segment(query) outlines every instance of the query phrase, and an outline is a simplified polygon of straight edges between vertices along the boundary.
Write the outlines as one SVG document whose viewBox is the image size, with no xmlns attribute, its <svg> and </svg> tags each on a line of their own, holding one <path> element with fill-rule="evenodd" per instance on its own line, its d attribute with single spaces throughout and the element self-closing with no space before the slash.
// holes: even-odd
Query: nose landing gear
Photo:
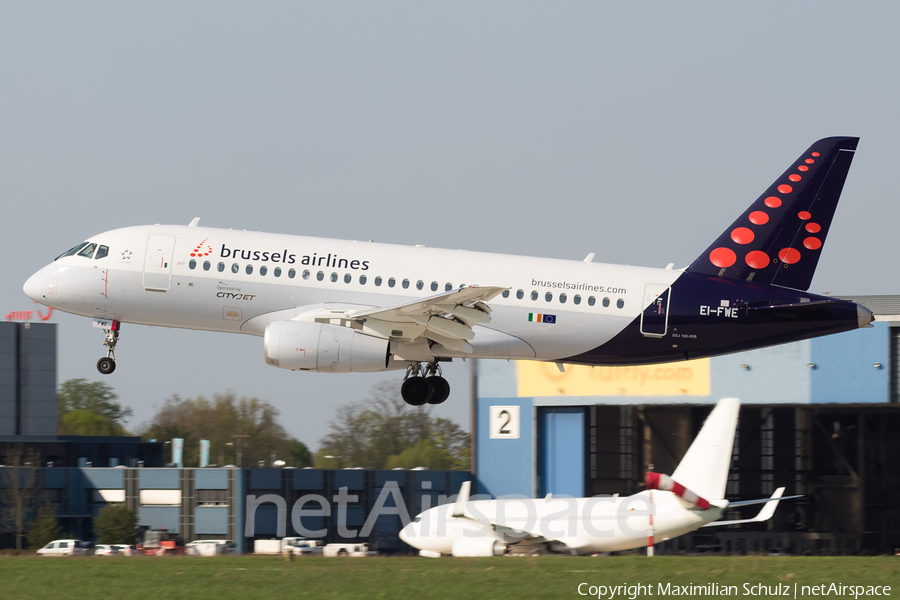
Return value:
<svg viewBox="0 0 900 600">
<path fill-rule="evenodd" d="M 119 321 L 114 320 L 104 324 L 103 328 L 106 335 L 103 345 L 107 347 L 107 356 L 98 360 L 97 364 L 97 368 L 100 373 L 106 375 L 110 374 L 116 369 L 115 352 L 115 348 L 117 344 L 121 325 Z"/>
<path fill-rule="evenodd" d="M 415 406 L 421 406 L 427 403 L 434 405 L 441 404 L 450 396 L 450 384 L 442 377 L 440 367 L 435 363 L 430 363 L 424 370 L 420 363 L 414 363 L 409 366 L 401 388 L 401 396 L 406 403 Z"/>
</svg>

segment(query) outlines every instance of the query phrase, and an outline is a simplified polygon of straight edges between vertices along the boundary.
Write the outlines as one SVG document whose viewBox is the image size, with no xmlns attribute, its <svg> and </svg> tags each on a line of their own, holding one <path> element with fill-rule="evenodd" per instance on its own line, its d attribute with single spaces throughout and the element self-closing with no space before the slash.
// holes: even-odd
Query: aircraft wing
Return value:
<svg viewBox="0 0 900 600">
<path fill-rule="evenodd" d="M 490 323 L 491 308 L 485 303 L 509 288 L 490 286 L 477 286 L 473 285 L 456 289 L 406 303 L 383 307 L 367 308 L 347 312 L 347 317 L 359 321 L 364 321 L 374 329 L 390 329 L 393 325 L 412 324 L 423 327 L 425 337 L 449 349 L 471 354 L 472 348 L 468 343 L 475 335 L 472 327 L 477 324 Z"/>
<path fill-rule="evenodd" d="M 754 517 L 750 519 L 746 519 L 722 521 L 716 521 L 705 524 L 703 527 L 721 526 L 746 523 L 767 521 L 773 516 L 778 504 L 780 500 L 798 498 L 803 496 L 791 496 L 783 498 L 785 487 L 779 487 L 770 498 L 729 503 L 727 507 L 741 506 L 753 504 L 763 503 L 764 505 L 760 512 Z"/>
</svg>

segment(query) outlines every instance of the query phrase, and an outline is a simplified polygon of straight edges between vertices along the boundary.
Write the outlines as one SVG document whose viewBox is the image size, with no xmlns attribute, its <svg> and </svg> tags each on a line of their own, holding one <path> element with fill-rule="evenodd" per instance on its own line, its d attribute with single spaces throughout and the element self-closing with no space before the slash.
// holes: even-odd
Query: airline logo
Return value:
<svg viewBox="0 0 900 600">
<path fill-rule="evenodd" d="M 207 237 L 198 244 L 190 255 L 192 257 L 204 257 L 209 256 L 212 251 L 211 245 L 206 244 L 209 238 Z"/>
<path fill-rule="evenodd" d="M 537 313 L 529 313 L 528 318 L 529 322 L 545 323 L 552 324 L 556 324 L 556 315 L 543 314 Z"/>
</svg>

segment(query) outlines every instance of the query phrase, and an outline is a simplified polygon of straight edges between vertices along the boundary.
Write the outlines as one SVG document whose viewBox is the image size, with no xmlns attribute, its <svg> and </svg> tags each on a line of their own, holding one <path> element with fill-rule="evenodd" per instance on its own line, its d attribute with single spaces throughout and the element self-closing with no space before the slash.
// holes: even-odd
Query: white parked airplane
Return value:
<svg viewBox="0 0 900 600">
<path fill-rule="evenodd" d="M 481 556 L 502 555 L 514 549 L 576 554 L 616 551 L 643 547 L 676 537 L 702 527 L 766 521 L 773 515 L 785 488 L 778 488 L 771 498 L 730 503 L 724 499 L 740 402 L 732 397 L 719 401 L 671 477 L 655 473 L 646 473 L 647 490 L 628 497 L 613 496 L 584 498 L 549 497 L 541 499 L 506 499 L 469 501 L 470 482 L 464 483 L 455 503 L 438 506 L 423 512 L 401 530 L 400 538 L 426 555 Z M 759 514 L 751 519 L 718 521 L 726 508 L 765 502 Z"/>
<path fill-rule="evenodd" d="M 712 356 L 851 330 L 871 323 L 871 312 L 849 301 L 807 293 L 858 141 L 854 138 L 829 138 L 816 142 L 691 265 L 683 270 L 633 267 L 574 261 L 480 253 L 198 227 L 199 217 L 188 226 L 162 225 L 132 227 L 100 233 L 77 245 L 34 274 L 24 285 L 25 294 L 41 304 L 94 319 L 106 332 L 107 356 L 97 361 L 100 373 L 112 373 L 121 324 L 127 323 L 262 335 L 266 363 L 285 369 L 330 372 L 407 371 L 401 393 L 409 404 L 442 403 L 449 395 L 449 385 L 440 375 L 440 362 L 460 358 L 528 359 L 591 365 L 651 364 Z"/>
</svg>

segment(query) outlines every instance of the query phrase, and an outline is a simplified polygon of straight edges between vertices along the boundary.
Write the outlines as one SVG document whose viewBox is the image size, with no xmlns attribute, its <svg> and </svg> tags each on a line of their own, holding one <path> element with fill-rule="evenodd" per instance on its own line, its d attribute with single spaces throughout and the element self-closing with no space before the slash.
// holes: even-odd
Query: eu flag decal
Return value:
<svg viewBox="0 0 900 600">
<path fill-rule="evenodd" d="M 528 318 L 528 322 L 533 322 L 555 324 L 556 322 L 556 316 L 547 314 L 535 313 L 529 313 Z"/>
</svg>

